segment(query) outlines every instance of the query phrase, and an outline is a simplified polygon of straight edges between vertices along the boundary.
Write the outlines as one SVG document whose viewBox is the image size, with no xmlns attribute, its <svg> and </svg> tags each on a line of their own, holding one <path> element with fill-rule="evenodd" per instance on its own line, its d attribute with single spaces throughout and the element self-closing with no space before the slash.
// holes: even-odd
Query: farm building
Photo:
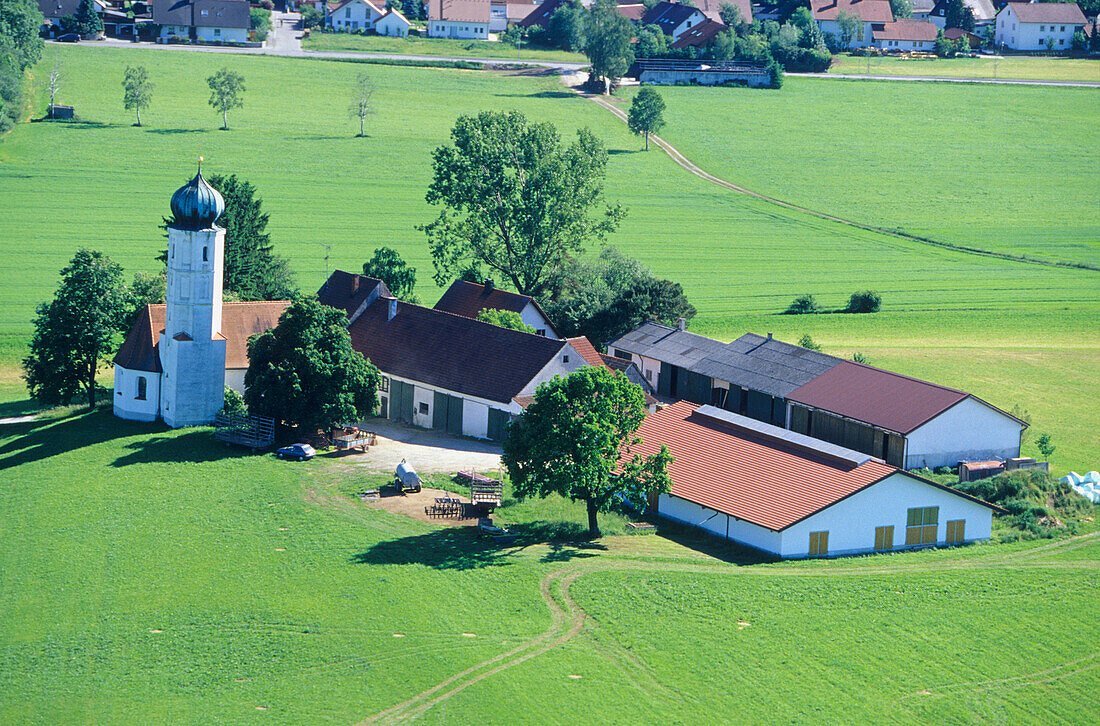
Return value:
<svg viewBox="0 0 1100 726">
<path fill-rule="evenodd" d="M 489 0 L 429 0 L 428 5 L 429 18 L 428 25 L 428 36 L 435 38 L 472 39 L 489 40 L 490 4 Z"/>
<path fill-rule="evenodd" d="M 982 38 L 978 35 L 974 33 L 966 31 L 960 28 L 949 28 L 944 31 L 944 35 L 947 40 L 956 41 L 961 37 L 965 36 L 968 42 L 969 48 L 973 50 L 980 48 L 982 43 Z"/>
<path fill-rule="evenodd" d="M 368 0 L 341 0 L 337 2 L 328 3 L 324 21 L 329 27 L 339 31 L 353 31 L 371 29 L 375 29 L 376 23 L 386 14 L 384 10 L 385 2 L 372 3 Z M 389 24 L 396 28 L 399 24 L 391 20 Z M 406 35 L 408 25 L 406 20 Z"/>
<path fill-rule="evenodd" d="M 1066 3 L 1029 3 L 1009 2 L 997 14 L 995 24 L 995 44 L 1015 50 L 1029 51 L 1040 50 L 1069 50 L 1075 31 L 1083 29 L 1087 21 L 1079 5 Z"/>
<path fill-rule="evenodd" d="M 993 506 L 936 483 L 911 475 L 872 457 L 713 407 L 681 402 L 647 416 L 638 434 L 644 441 L 631 452 L 650 456 L 665 444 L 674 458 L 669 467 L 672 491 L 657 498 L 657 515 L 692 526 L 782 558 L 814 557 L 888 551 L 924 546 L 961 544 L 990 538 Z"/>
<path fill-rule="evenodd" d="M 489 309 L 508 311 L 519 314 L 524 323 L 534 328 L 537 334 L 556 339 L 562 338 L 536 300 L 529 296 L 500 289 L 491 280 L 482 285 L 456 279 L 435 305 L 434 309 L 475 319 L 482 310 Z"/>
<path fill-rule="evenodd" d="M 874 46 L 885 50 L 928 51 L 933 50 L 938 32 L 937 27 L 930 22 L 915 20 L 904 19 L 893 22 L 882 24 L 881 29 L 877 27 L 873 32 Z"/>
<path fill-rule="evenodd" d="M 890 4 L 887 0 L 811 0 L 811 14 L 823 34 L 831 34 L 849 48 L 866 47 L 873 44 L 873 32 L 875 27 L 895 21 Z M 853 15 L 862 21 L 857 32 L 849 38 L 844 38 L 839 21 L 841 12 Z"/>
<path fill-rule="evenodd" d="M 648 323 L 610 343 L 608 351 L 620 358 L 632 358 L 648 381 L 656 383 L 658 396 L 707 404 L 881 458 L 891 465 L 903 468 L 955 466 L 958 461 L 1018 457 L 1024 422 L 968 393 L 809 350 L 757 334 L 747 334 L 728 344 L 657 323 Z"/>
<path fill-rule="evenodd" d="M 153 22 L 161 27 L 160 38 L 168 38 L 174 36 L 208 42 L 248 42 L 251 25 L 249 3 L 245 0 L 161 0 L 153 4 Z"/>
</svg>

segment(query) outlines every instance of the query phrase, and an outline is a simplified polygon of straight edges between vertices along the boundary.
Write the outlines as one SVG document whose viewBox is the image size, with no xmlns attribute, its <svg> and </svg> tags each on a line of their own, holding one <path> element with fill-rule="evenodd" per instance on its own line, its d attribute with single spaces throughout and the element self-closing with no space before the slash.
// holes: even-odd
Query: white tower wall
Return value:
<svg viewBox="0 0 1100 726">
<path fill-rule="evenodd" d="M 215 226 L 206 229 L 188 230 L 169 226 L 168 279 L 165 333 L 160 338 L 160 354 L 163 371 L 160 406 L 161 414 L 166 423 L 173 428 L 211 423 L 224 402 L 226 342 L 220 333 L 222 318 L 222 284 L 224 249 L 224 230 Z"/>
</svg>

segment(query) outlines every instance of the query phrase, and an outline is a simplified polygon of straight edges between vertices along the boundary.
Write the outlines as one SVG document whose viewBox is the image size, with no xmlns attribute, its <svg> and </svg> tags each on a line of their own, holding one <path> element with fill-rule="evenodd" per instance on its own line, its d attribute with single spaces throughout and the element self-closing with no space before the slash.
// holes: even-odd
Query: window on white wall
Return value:
<svg viewBox="0 0 1100 726">
<path fill-rule="evenodd" d="M 934 544 L 937 540 L 938 520 L 938 506 L 933 507 L 926 507 L 908 508 L 907 513 L 906 545 Z"/>
<path fill-rule="evenodd" d="M 139 376 L 137 379 L 135 400 L 146 400 L 147 396 L 147 378 L 144 376 Z"/>
<path fill-rule="evenodd" d="M 429 404 L 426 402 L 419 402 L 419 413 L 425 415 L 429 414 Z"/>
</svg>

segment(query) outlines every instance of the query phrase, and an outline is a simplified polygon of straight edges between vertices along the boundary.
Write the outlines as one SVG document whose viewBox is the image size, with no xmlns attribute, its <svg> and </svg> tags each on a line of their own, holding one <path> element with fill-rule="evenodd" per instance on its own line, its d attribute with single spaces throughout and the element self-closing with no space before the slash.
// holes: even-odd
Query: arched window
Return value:
<svg viewBox="0 0 1100 726">
<path fill-rule="evenodd" d="M 147 378 L 144 376 L 137 376 L 137 390 L 135 398 L 138 400 L 146 400 L 147 392 Z"/>
</svg>

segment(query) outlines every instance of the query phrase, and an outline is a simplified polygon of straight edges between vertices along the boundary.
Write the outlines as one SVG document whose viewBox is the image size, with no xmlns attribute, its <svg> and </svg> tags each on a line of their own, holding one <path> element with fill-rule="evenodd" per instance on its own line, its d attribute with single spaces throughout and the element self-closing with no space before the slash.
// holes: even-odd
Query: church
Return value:
<svg viewBox="0 0 1100 726">
<path fill-rule="evenodd" d="M 273 328 L 290 301 L 222 302 L 225 230 L 216 224 L 226 207 L 222 195 L 203 178 L 201 168 L 195 176 L 171 197 L 172 222 L 168 225 L 167 304 L 148 305 L 141 311 L 114 360 L 114 412 L 119 418 L 143 421 L 160 419 L 173 428 L 211 423 L 224 402 L 225 386 L 244 392 L 244 374 L 248 366 L 247 345 L 249 337 Z"/>
</svg>

